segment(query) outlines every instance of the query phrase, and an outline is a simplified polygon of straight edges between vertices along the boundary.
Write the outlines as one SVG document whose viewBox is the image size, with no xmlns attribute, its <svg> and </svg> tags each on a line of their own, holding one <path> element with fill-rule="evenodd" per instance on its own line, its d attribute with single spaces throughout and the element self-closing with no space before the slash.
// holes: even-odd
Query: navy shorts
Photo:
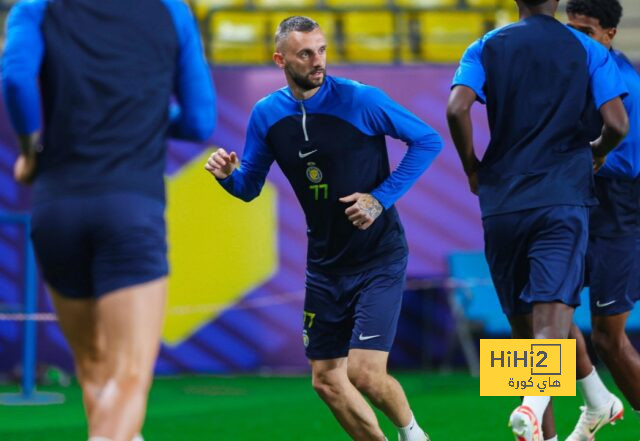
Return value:
<svg viewBox="0 0 640 441">
<path fill-rule="evenodd" d="M 585 280 L 585 284 L 590 286 L 590 308 L 593 315 L 602 316 L 621 314 L 632 310 L 636 301 L 640 299 L 640 235 L 628 237 L 612 237 L 590 236 L 586 264 L 587 271 Z"/>
<path fill-rule="evenodd" d="M 75 197 L 71 197 L 37 204 L 34 208 L 32 222 L 32 237 L 36 254 L 46 282 L 63 296 L 74 298 L 93 298 L 126 287 L 160 278 L 168 274 L 166 235 L 163 202 L 143 195 L 123 193 Z"/>
<path fill-rule="evenodd" d="M 346 357 L 350 349 L 362 349 L 377 350 L 389 352 L 393 344 L 404 291 L 407 258 L 400 261 L 352 275 L 334 275 L 307 271 L 304 317 L 303 341 L 307 358 L 313 360 L 332 359 Z"/>
<path fill-rule="evenodd" d="M 610 237 L 635 236 L 640 235 L 640 178 L 633 180 L 618 178 L 606 178 L 595 175 L 595 189 L 599 204 L 590 209 L 589 234 L 593 236 Z"/>
<path fill-rule="evenodd" d="M 584 279 L 585 257 L 588 239 L 588 207 L 562 205 L 539 208 L 492 216 L 483 219 L 486 255 L 494 284 L 500 300 L 503 311 L 507 316 L 526 314 L 531 312 L 533 303 L 558 302 L 573 306 L 580 305 L 580 293 Z"/>
</svg>

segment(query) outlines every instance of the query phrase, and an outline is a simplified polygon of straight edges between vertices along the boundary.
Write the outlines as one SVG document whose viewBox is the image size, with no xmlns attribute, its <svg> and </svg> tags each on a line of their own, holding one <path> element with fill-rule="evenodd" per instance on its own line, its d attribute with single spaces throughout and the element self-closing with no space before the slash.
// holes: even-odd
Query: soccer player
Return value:
<svg viewBox="0 0 640 441">
<path fill-rule="evenodd" d="M 14 168 L 15 178 L 22 183 L 33 183 L 33 225 L 31 233 L 37 256 L 63 332 L 70 346 L 82 391 L 90 440 L 131 441 L 141 429 L 161 332 L 166 294 L 166 254 L 164 172 L 167 134 L 196 141 L 208 138 L 215 126 L 215 96 L 211 77 L 203 55 L 197 27 L 186 5 L 180 0 L 151 1 L 31 0 L 17 2 L 8 18 L 6 45 L 2 62 L 2 81 L 4 97 L 14 129 L 18 134 L 21 151 Z M 173 93 L 178 101 L 169 111 Z"/>
<path fill-rule="evenodd" d="M 628 130 L 628 119 L 620 97 L 626 94 L 617 66 L 606 49 L 583 34 L 560 23 L 553 17 L 558 6 L 558 0 L 517 0 L 521 21 L 493 31 L 471 45 L 464 54 L 453 81 L 447 113 L 451 133 L 473 192 L 479 195 L 485 238 L 485 252 L 503 311 L 510 321 L 513 338 L 568 338 L 575 305 L 579 305 L 579 294 L 583 283 L 584 261 L 587 246 L 589 206 L 596 204 L 593 186 L 593 164 L 600 168 L 607 153 L 619 143 Z M 517 441 L 557 440 L 554 427 L 542 436 L 540 421 L 550 401 L 549 397 L 524 397 L 523 404 L 514 410 L 509 421 Z M 491 140 L 481 163 L 477 158 L 473 145 L 470 109 L 475 100 L 486 103 L 491 135 Z M 586 109 L 595 104 L 605 121 L 599 138 L 592 142 L 583 120 Z"/>
<path fill-rule="evenodd" d="M 356 440 L 386 440 L 373 411 L 364 398 L 363 394 L 397 426 L 401 441 L 429 440 L 416 422 L 400 384 L 387 374 L 386 367 L 399 315 L 407 261 L 407 243 L 394 203 L 410 188 L 441 150 L 442 140 L 435 131 L 380 90 L 348 79 L 326 76 L 326 40 L 317 23 L 309 18 L 297 16 L 284 19 L 276 31 L 274 61 L 284 72 L 288 85 L 260 100 L 251 113 L 242 164 L 235 153 L 220 149 L 213 153 L 205 166 L 229 193 L 248 202 L 259 195 L 272 161 L 276 161 L 290 182 L 306 215 L 308 244 L 303 340 L 312 368 L 313 386 L 349 435 Z M 409 147 L 398 168 L 390 174 L 384 135 L 404 140 Z"/>
<path fill-rule="evenodd" d="M 610 370 L 616 383 L 636 412 L 640 414 L 640 357 L 625 333 L 627 319 L 640 295 L 640 179 L 640 77 L 626 57 L 611 48 L 623 10 L 618 0 L 570 0 L 566 8 L 569 26 L 584 33 L 603 45 L 617 64 L 629 93 L 623 100 L 630 122 L 630 130 L 623 142 L 608 155 L 605 163 L 595 177 L 595 190 L 601 205 L 591 208 L 587 257 L 587 279 L 590 286 L 590 303 L 592 319 L 592 340 L 598 354 Z M 584 344 L 578 344 L 578 359 L 585 360 L 578 364 L 578 386 L 585 400 L 580 418 L 568 441 L 589 441 L 601 427 L 622 417 L 624 409 L 621 401 L 606 389 L 590 361 Z M 573 327 L 571 337 L 582 343 L 583 339 L 578 329 Z M 597 127 L 601 122 L 596 113 L 592 126 Z M 612 266 L 606 262 L 616 262 Z"/>
</svg>

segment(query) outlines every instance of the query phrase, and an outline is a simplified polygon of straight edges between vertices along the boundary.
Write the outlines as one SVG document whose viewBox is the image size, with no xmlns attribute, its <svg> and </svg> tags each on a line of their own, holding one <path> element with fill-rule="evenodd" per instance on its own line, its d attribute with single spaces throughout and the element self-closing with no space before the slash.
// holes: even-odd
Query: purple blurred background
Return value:
<svg viewBox="0 0 640 441">
<path fill-rule="evenodd" d="M 157 368 L 158 373 L 201 372 L 229 372 L 267 370 L 303 370 L 307 368 L 300 337 L 306 239 L 304 218 L 289 184 L 275 165 L 268 178 L 278 191 L 278 227 L 279 265 L 276 274 L 262 286 L 245 294 L 242 299 L 180 344 L 171 347 L 163 346 Z M 428 171 L 397 205 L 409 240 L 410 254 L 408 273 L 410 277 L 439 277 L 446 274 L 446 255 L 455 250 L 482 250 L 483 240 L 477 199 L 469 191 L 446 127 L 445 109 L 454 68 L 450 66 L 367 67 L 329 67 L 328 74 L 351 78 L 380 88 L 436 129 L 446 141 L 445 148 Z M 250 67 L 214 69 L 213 73 L 218 93 L 218 128 L 210 142 L 241 153 L 249 114 L 254 103 L 263 96 L 285 85 L 283 74 L 277 68 Z M 446 354 L 453 324 L 441 291 L 433 290 L 430 296 L 408 294 L 405 299 L 404 328 L 400 330 L 393 359 L 406 366 L 414 366 L 424 358 L 426 346 L 431 358 Z M 14 227 L 0 226 L 0 312 L 20 311 L 22 298 L 21 231 Z M 12 178 L 12 166 L 18 151 L 3 107 L 0 114 L 0 211 L 29 211 L 29 190 L 16 185 Z M 57 365 L 70 370 L 72 362 L 56 323 L 44 322 L 38 326 L 38 359 L 40 363 Z M 22 342 L 22 328 L 17 321 L 0 321 L 0 373 L 15 370 L 19 362 Z M 206 146 L 180 142 L 171 142 L 167 172 L 169 176 L 201 153 Z M 476 142 L 481 151 L 489 140 L 483 106 L 475 105 L 474 110 Z M 259 308 L 244 307 L 257 299 L 298 292 L 290 301 Z M 389 155 L 394 168 L 407 149 L 401 142 L 389 140 Z M 50 304 L 40 282 L 38 311 L 51 311 Z M 411 335 L 424 335 L 425 326 L 431 330 L 430 341 L 411 341 Z"/>
</svg>

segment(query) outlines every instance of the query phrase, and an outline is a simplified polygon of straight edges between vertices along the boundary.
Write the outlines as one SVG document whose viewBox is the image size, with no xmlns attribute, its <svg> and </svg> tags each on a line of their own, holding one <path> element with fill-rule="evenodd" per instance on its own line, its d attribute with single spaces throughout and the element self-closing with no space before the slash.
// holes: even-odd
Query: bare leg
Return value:
<svg viewBox="0 0 640 441">
<path fill-rule="evenodd" d="M 370 399 L 373 405 L 379 409 L 398 427 L 407 426 L 411 421 L 412 416 L 408 401 L 404 392 L 399 382 L 387 373 L 388 352 L 373 350 L 353 349 L 349 351 L 348 362 L 348 376 L 352 384 L 363 394 Z"/>
<path fill-rule="evenodd" d="M 630 312 L 611 316 L 592 316 L 593 333 L 592 338 L 596 350 L 609 369 L 617 385 L 634 409 L 640 409 L 640 356 L 627 337 L 625 330 L 626 322 Z"/>
<path fill-rule="evenodd" d="M 533 318 L 531 313 L 527 315 L 514 316 L 508 317 L 512 330 L 512 338 L 517 339 L 533 339 L 533 326 L 532 322 Z M 552 439 L 556 434 L 555 419 L 554 419 L 552 402 L 551 400 L 546 408 L 543 416 L 541 425 L 545 440 L 546 439 Z"/>
<path fill-rule="evenodd" d="M 152 380 L 153 368 L 158 351 L 166 298 L 166 277 L 154 281 L 129 287 L 107 294 L 96 300 L 88 300 L 86 306 L 77 306 L 79 301 L 65 298 L 56 293 L 52 295 L 62 328 L 71 345 L 82 387 L 89 424 L 89 435 L 108 438 L 114 441 L 130 441 L 141 429 L 144 419 L 148 391 Z M 90 337 L 86 339 L 80 335 L 85 331 Z M 92 368 L 98 373 L 91 373 Z"/>
<path fill-rule="evenodd" d="M 55 308 L 57 312 L 59 326 L 71 348 L 74 360 L 77 377 L 82 389 L 85 413 L 88 421 L 99 395 L 108 378 L 106 366 L 106 343 L 104 334 L 98 330 L 98 325 L 96 303 L 95 299 L 74 299 L 62 297 L 50 287 L 48 287 Z"/>
<path fill-rule="evenodd" d="M 608 390 L 599 377 L 588 356 L 583 336 L 576 326 L 572 325 L 570 337 L 576 338 L 577 362 L 577 372 L 578 386 L 585 403 L 581 408 L 581 414 L 572 433 L 568 436 L 567 441 L 573 441 L 593 439 L 596 432 L 609 423 L 613 424 L 623 416 L 624 408 L 621 401 Z M 613 344 L 597 332 L 595 324 L 593 324 L 592 340 L 600 346 L 605 345 L 604 350 L 610 350 L 609 345 Z M 624 321 L 623 319 L 619 330 L 624 336 Z M 593 323 L 596 316 L 592 316 Z M 615 363 L 622 363 L 619 359 Z"/>
<path fill-rule="evenodd" d="M 338 421 L 348 434 L 356 441 L 384 441 L 385 437 L 379 425 L 375 414 L 367 402 L 350 381 L 347 374 L 347 357 L 328 360 L 311 360 L 313 388 L 328 406 Z"/>
<path fill-rule="evenodd" d="M 556 302 L 551 303 L 536 303 L 533 307 L 533 326 L 534 338 L 539 339 L 565 339 L 569 338 L 569 334 L 573 319 L 574 308 L 570 306 Z"/>
<path fill-rule="evenodd" d="M 570 330 L 569 339 L 576 339 L 576 369 L 577 367 L 576 375 L 577 381 L 586 377 L 593 371 L 593 365 L 589 356 L 585 340 L 583 335 L 579 328 L 574 324 L 572 324 Z"/>
<path fill-rule="evenodd" d="M 539 339 L 568 339 L 573 320 L 574 308 L 570 306 L 556 302 L 551 303 L 535 303 L 533 306 L 532 323 L 534 338 Z M 544 412 L 542 427 L 544 438 L 549 439 L 557 435 L 553 413 L 552 400 L 551 398 Z"/>
</svg>

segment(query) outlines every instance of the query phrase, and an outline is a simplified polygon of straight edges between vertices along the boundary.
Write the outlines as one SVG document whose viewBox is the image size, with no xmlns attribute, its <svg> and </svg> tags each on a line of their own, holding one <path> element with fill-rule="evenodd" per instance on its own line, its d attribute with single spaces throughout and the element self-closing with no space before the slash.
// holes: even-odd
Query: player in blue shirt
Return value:
<svg viewBox="0 0 640 441">
<path fill-rule="evenodd" d="M 593 163 L 600 168 L 607 153 L 618 144 L 627 131 L 628 120 L 620 97 L 626 94 L 618 69 L 607 50 L 581 33 L 563 25 L 553 18 L 558 5 L 558 0 L 517 0 L 521 21 L 493 31 L 471 45 L 464 54 L 454 78 L 447 114 L 451 133 L 473 192 L 479 195 L 485 235 L 485 251 L 494 283 L 515 338 L 568 338 L 575 306 L 579 304 L 579 294 L 583 283 L 584 257 L 587 248 L 589 206 L 596 204 L 593 186 Z M 522 404 L 511 413 L 510 424 L 517 441 L 557 440 L 554 425 L 547 426 L 543 437 L 540 421 L 550 401 L 548 397 L 525 397 Z M 475 100 L 486 104 L 492 139 L 481 162 L 477 159 L 473 145 L 470 109 Z M 601 136 L 590 146 L 591 136 L 582 116 L 594 104 L 605 120 Z"/>
<path fill-rule="evenodd" d="M 629 340 L 625 330 L 627 319 L 640 295 L 640 182 L 640 77 L 625 55 L 611 48 L 623 10 L 618 0 L 570 0 L 567 5 L 568 25 L 586 34 L 606 47 L 617 64 L 629 93 L 623 100 L 630 122 L 630 129 L 625 139 L 608 155 L 605 163 L 595 177 L 595 186 L 600 205 L 591 208 L 587 257 L 587 280 L 590 287 L 590 303 L 592 319 L 592 341 L 596 350 L 611 372 L 618 386 L 637 413 L 640 412 L 640 356 Z M 608 391 L 600 379 L 589 358 L 583 336 L 577 327 L 572 327 L 571 338 L 577 339 L 577 369 L 578 387 L 585 400 L 580 418 L 568 441 L 589 441 L 601 427 L 622 417 L 624 409 L 620 400 Z M 601 118 L 594 110 L 594 130 L 601 126 Z"/>
<path fill-rule="evenodd" d="M 33 183 L 33 243 L 62 330 L 72 350 L 88 422 L 89 436 L 93 440 L 131 441 L 141 429 L 161 333 L 165 301 L 167 273 L 163 175 L 165 164 L 167 134 L 196 141 L 208 138 L 215 126 L 215 93 L 194 20 L 186 4 L 178 0 L 97 1 L 91 0 L 27 0 L 18 2 L 10 12 L 2 64 L 3 95 L 14 129 L 18 134 L 21 152 L 15 166 L 15 178 L 21 183 Z M 172 94 L 177 101 L 170 113 Z"/>
<path fill-rule="evenodd" d="M 394 338 L 401 304 L 407 258 L 407 243 L 394 203 L 412 186 L 441 150 L 442 140 L 436 132 L 414 115 L 393 101 L 381 90 L 346 79 L 326 76 L 326 41 L 317 23 L 307 17 L 289 17 L 278 26 L 274 62 L 284 71 L 288 85 L 260 100 L 252 111 L 241 165 L 235 152 L 227 153 L 223 148 L 212 154 L 205 166 L 229 193 L 248 202 L 259 195 L 272 162 L 276 161 L 291 184 L 304 211 L 307 223 L 308 249 L 303 341 L 312 366 L 313 386 L 351 437 L 360 440 L 385 440 L 384 435 L 371 408 L 363 398 L 362 393 L 397 426 L 400 441 L 429 440 L 416 422 L 401 386 L 386 371 L 388 355 Z M 397 169 L 390 173 L 384 135 L 404 140 L 409 148 Z"/>
</svg>

